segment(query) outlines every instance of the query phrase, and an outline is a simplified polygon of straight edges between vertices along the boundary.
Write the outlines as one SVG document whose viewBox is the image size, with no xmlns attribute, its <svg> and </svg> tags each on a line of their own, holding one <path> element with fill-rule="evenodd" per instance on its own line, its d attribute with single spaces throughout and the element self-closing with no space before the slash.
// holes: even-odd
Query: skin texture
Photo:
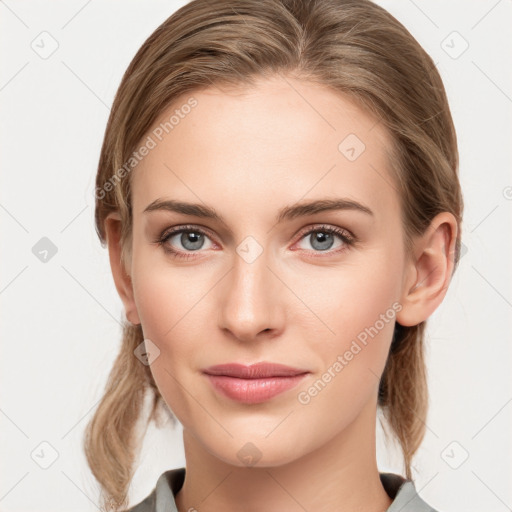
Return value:
<svg viewBox="0 0 512 512">
<path fill-rule="evenodd" d="M 199 104 L 137 165 L 133 175 L 133 236 L 131 256 L 123 268 L 120 263 L 119 216 L 113 213 L 107 220 L 108 246 L 115 283 L 130 322 L 142 324 L 143 332 L 161 351 L 150 367 L 163 398 L 182 424 L 188 473 L 176 500 L 180 512 L 193 508 L 203 511 L 261 510 L 385 511 L 391 502 L 380 482 L 376 459 L 375 433 L 378 384 L 390 347 L 395 319 L 403 325 L 414 325 L 428 318 L 443 300 L 453 268 L 452 257 L 457 229 L 455 218 L 447 212 L 437 215 L 426 234 L 415 241 L 413 258 L 405 258 L 399 200 L 384 149 L 391 141 L 383 126 L 344 97 L 317 84 L 281 77 L 261 79 L 255 88 L 209 88 L 192 94 Z M 311 371 L 297 387 L 260 404 L 242 404 L 218 394 L 201 371 L 211 365 L 230 362 L 249 364 L 262 361 L 276 362 Z M 311 387 L 350 347 L 356 336 L 392 309 L 395 302 L 401 309 L 306 405 L 298 400 L 298 393 Z M 373 216 L 354 210 L 323 212 L 275 224 L 278 209 L 306 200 L 343 197 L 362 203 L 373 211 Z M 173 199 L 211 205 L 225 219 L 225 223 L 166 211 L 142 212 L 155 199 Z M 175 259 L 154 242 L 167 228 L 191 224 L 210 233 L 195 253 L 179 233 L 165 243 L 183 253 L 193 253 L 191 259 Z M 326 225 L 347 230 L 359 240 L 350 247 L 335 235 L 331 246 L 322 251 L 313 234 L 301 235 L 305 228 Z M 355 161 L 349 161 L 337 146 L 351 132 L 364 142 L 366 148 Z M 250 264 L 237 253 L 237 247 L 250 235 L 264 251 Z M 250 451 L 252 442 L 260 459 L 251 468 L 238 457 Z M 190 97 L 184 94 L 156 121 L 155 127 Z"/>
</svg>

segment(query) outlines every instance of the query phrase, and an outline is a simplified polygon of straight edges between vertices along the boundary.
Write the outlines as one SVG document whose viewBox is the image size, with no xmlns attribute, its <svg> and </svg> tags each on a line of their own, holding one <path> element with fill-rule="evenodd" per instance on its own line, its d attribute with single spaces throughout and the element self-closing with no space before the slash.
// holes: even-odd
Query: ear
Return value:
<svg viewBox="0 0 512 512">
<path fill-rule="evenodd" d="M 401 298 L 402 309 L 396 315 L 397 322 L 403 326 L 414 326 L 427 319 L 436 309 L 445 297 L 452 275 L 454 264 L 455 245 L 458 232 L 458 226 L 455 218 L 450 212 L 442 212 L 433 219 L 429 227 L 423 235 L 415 240 L 412 259 L 407 266 Z"/>
<path fill-rule="evenodd" d="M 109 254 L 110 264 L 116 288 L 125 308 L 126 317 L 129 322 L 136 325 L 141 323 L 138 314 L 134 298 L 133 288 L 131 278 L 131 260 L 125 263 L 121 259 L 121 245 L 120 241 L 121 229 L 121 219 L 117 211 L 109 214 L 105 220 L 105 229 Z"/>
</svg>

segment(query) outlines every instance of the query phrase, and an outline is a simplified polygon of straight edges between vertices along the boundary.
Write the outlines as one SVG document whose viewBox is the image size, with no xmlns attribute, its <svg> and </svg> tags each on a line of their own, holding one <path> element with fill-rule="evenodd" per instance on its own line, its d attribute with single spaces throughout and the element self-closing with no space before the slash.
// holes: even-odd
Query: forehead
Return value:
<svg viewBox="0 0 512 512">
<path fill-rule="evenodd" d="M 169 197 L 193 202 L 204 201 L 229 215 L 231 206 L 241 215 L 248 215 L 256 208 L 275 208 L 309 198 L 344 196 L 372 205 L 372 209 L 388 209 L 397 203 L 397 194 L 390 174 L 388 152 L 391 146 L 391 138 L 384 126 L 347 97 L 315 83 L 280 77 L 259 80 L 254 87 L 211 87 L 180 96 L 159 117 L 147 133 L 153 147 L 141 160 L 133 172 L 133 207 L 136 215 L 155 199 Z"/>
</svg>

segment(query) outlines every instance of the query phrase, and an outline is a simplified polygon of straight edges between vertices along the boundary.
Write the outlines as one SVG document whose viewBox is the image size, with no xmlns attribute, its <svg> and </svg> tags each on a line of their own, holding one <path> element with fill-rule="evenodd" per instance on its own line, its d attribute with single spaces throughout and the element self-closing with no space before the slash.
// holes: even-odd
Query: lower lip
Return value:
<svg viewBox="0 0 512 512">
<path fill-rule="evenodd" d="M 277 395 L 295 387 L 307 374 L 302 374 L 290 377 L 272 377 L 256 379 L 247 379 L 213 375 L 206 374 L 215 389 L 229 398 L 243 403 L 252 404 L 261 403 L 271 399 Z"/>
</svg>

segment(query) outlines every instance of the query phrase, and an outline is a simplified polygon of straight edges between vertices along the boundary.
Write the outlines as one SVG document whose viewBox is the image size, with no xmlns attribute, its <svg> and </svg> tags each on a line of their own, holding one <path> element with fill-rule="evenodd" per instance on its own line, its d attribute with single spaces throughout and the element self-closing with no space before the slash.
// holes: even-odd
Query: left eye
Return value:
<svg viewBox="0 0 512 512">
<path fill-rule="evenodd" d="M 310 229 L 305 233 L 302 236 L 301 240 L 309 240 L 310 244 L 316 252 L 318 251 L 322 252 L 331 249 L 336 238 L 341 241 L 341 250 L 342 250 L 353 243 L 352 236 L 347 232 L 338 228 L 325 226 L 321 227 L 317 227 Z M 335 250 L 331 252 L 337 252 L 336 248 Z"/>
</svg>

